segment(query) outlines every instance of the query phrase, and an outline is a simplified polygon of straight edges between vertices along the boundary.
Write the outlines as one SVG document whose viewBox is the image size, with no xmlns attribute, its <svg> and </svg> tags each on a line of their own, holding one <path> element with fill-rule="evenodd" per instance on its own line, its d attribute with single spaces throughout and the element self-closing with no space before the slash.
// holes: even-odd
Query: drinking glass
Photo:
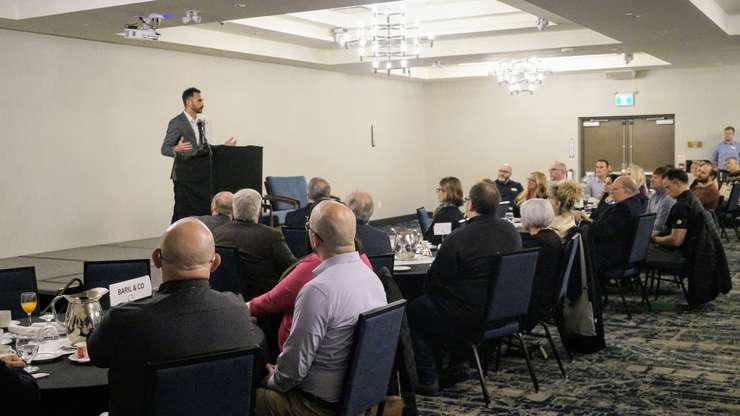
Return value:
<svg viewBox="0 0 740 416">
<path fill-rule="evenodd" d="M 505 220 L 511 223 L 513 223 L 514 219 L 514 213 L 510 212 L 506 212 L 505 215 Z"/>
<path fill-rule="evenodd" d="M 28 317 L 29 326 L 31 326 L 31 316 L 32 312 L 36 309 L 37 303 L 37 294 L 34 292 L 23 292 L 20 296 L 21 308 L 27 313 Z"/>
<path fill-rule="evenodd" d="M 39 350 L 39 343 L 31 338 L 24 337 L 20 337 L 16 339 L 16 350 L 20 358 L 21 358 L 26 362 L 27 366 L 25 369 L 28 373 L 38 372 L 39 368 L 31 365 L 33 360 L 36 356 Z"/>
</svg>

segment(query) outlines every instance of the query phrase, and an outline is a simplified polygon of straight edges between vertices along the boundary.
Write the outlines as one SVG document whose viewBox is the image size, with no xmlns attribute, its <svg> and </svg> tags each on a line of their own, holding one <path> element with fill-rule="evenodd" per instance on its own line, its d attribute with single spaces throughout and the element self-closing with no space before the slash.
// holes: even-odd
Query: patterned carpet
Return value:
<svg viewBox="0 0 740 416">
<path fill-rule="evenodd" d="M 733 240 L 725 246 L 733 277 L 734 290 L 697 310 L 686 311 L 682 308 L 686 303 L 679 287 L 663 282 L 658 300 L 653 303 L 653 313 L 648 313 L 636 292 L 627 294 L 633 320 L 627 320 L 617 296 L 612 296 L 604 314 L 607 348 L 596 354 L 575 356 L 573 363 L 565 359 L 564 363 L 568 378 L 563 381 L 553 358 L 546 360 L 539 354 L 534 354 L 533 364 L 540 383 L 540 392 L 535 394 L 523 358 L 502 356 L 500 372 L 489 371 L 486 382 L 492 397 L 492 404 L 486 409 L 476 374 L 471 371 L 469 380 L 442 391 L 440 396 L 430 398 L 418 396 L 418 407 L 422 415 L 581 415 L 740 415 L 740 289 L 740 244 Z M 563 357 L 564 352 L 554 331 L 555 341 Z M 530 339 L 532 343 L 542 341 Z"/>
</svg>

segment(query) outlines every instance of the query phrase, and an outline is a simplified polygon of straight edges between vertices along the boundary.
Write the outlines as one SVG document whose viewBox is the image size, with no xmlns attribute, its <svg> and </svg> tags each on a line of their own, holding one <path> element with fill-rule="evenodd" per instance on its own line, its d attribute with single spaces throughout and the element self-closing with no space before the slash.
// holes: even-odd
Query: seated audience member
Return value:
<svg viewBox="0 0 740 416">
<path fill-rule="evenodd" d="M 604 159 L 600 159 L 595 162 L 594 170 L 594 174 L 586 176 L 582 179 L 581 185 L 584 196 L 584 198 L 589 199 L 591 198 L 598 199 L 603 195 L 605 183 L 612 169 L 610 163 Z"/>
<path fill-rule="evenodd" d="M 306 206 L 287 213 L 284 225 L 290 227 L 303 227 L 306 223 L 312 209 L 321 200 L 330 198 L 331 194 L 331 186 L 325 179 L 318 177 L 310 178 L 308 185 L 307 194 L 308 203 Z"/>
<path fill-rule="evenodd" d="M 510 206 L 513 206 L 516 198 L 523 190 L 522 184 L 511 179 L 512 171 L 511 165 L 507 164 L 503 164 L 498 170 L 498 176 L 495 183 L 501 197 L 501 201 L 509 202 Z"/>
<path fill-rule="evenodd" d="M 274 287 L 285 270 L 296 261 L 280 231 L 259 223 L 262 203 L 262 195 L 251 189 L 242 189 L 235 194 L 233 202 L 234 220 L 217 228 L 214 234 L 216 244 L 220 246 L 229 246 L 238 248 L 242 261 L 242 270 L 248 292 L 243 294 L 246 300 L 265 293 Z"/>
<path fill-rule="evenodd" d="M 218 227 L 232 220 L 233 218 L 233 194 L 227 191 L 223 191 L 216 194 L 213 198 L 211 205 L 211 215 L 198 216 L 196 218 L 202 222 L 213 232 Z"/>
<path fill-rule="evenodd" d="M 380 230 L 370 226 L 369 222 L 374 210 L 374 203 L 372 198 L 368 193 L 356 191 L 346 197 L 346 203 L 353 212 L 357 220 L 356 236 L 361 242 L 365 252 L 369 256 L 388 254 L 393 252 L 388 234 Z"/>
<path fill-rule="evenodd" d="M 553 184 L 550 189 L 549 194 L 549 199 L 553 207 L 555 214 L 551 227 L 559 236 L 562 239 L 572 227 L 576 227 L 576 214 L 575 205 L 582 197 L 580 186 L 577 182 L 571 180 L 567 180 L 557 184 Z"/>
<path fill-rule="evenodd" d="M 590 217 L 592 221 L 594 219 L 609 206 L 614 204 L 614 201 L 611 195 L 611 187 L 613 183 L 620 175 L 618 174 L 609 174 L 605 181 L 604 187 L 604 191 L 601 196 L 596 206 L 592 211 Z"/>
<path fill-rule="evenodd" d="M 22 406 L 23 414 L 34 415 L 39 414 L 40 402 L 39 388 L 34 377 L 25 371 L 26 363 L 14 353 L 0 355 L 0 395 L 3 399 L 3 405 L 12 406 L 14 402 L 18 406 Z"/>
<path fill-rule="evenodd" d="M 727 173 L 724 177 L 722 185 L 720 189 L 720 194 L 724 199 L 725 202 L 729 200 L 732 188 L 734 184 L 740 182 L 740 163 L 737 158 L 733 157 L 728 157 L 725 161 L 725 168 Z"/>
<path fill-rule="evenodd" d="M 638 218 L 645 210 L 647 202 L 646 198 L 640 194 L 638 186 L 630 176 L 621 176 L 612 184 L 611 193 L 615 202 L 595 219 L 590 229 L 594 244 L 597 263 L 600 270 L 613 270 L 625 267 L 629 256 Z"/>
<path fill-rule="evenodd" d="M 515 216 L 519 217 L 520 215 L 519 210 L 522 204 L 529 199 L 538 198 L 547 198 L 547 189 L 548 191 L 547 179 L 544 173 L 540 172 L 531 172 L 527 179 L 526 189 L 522 190 L 516 198 L 514 210 L 515 212 Z"/>
<path fill-rule="evenodd" d="M 666 166 L 662 166 L 655 169 L 651 177 L 651 187 L 654 191 L 648 201 L 647 213 L 657 214 L 653 230 L 658 233 L 664 232 L 666 228 L 666 220 L 675 201 L 670 195 L 663 184 L 664 176 L 671 168 Z"/>
<path fill-rule="evenodd" d="M 301 289 L 296 299 L 293 326 L 275 366 L 267 365 L 268 374 L 263 381 L 265 387 L 257 390 L 255 415 L 328 415 L 338 413 L 348 365 L 354 339 L 355 328 L 359 314 L 386 304 L 386 296 L 380 280 L 361 260 L 355 246 L 356 219 L 349 208 L 334 201 L 323 201 L 315 207 L 309 221 L 309 237 L 313 248 L 320 258 L 322 263 L 313 271 L 314 278 Z"/>
<path fill-rule="evenodd" d="M 463 194 L 461 182 L 457 177 L 445 177 L 440 180 L 439 185 L 436 189 L 437 198 L 440 204 L 435 210 L 433 220 L 429 228 L 424 233 L 424 239 L 434 244 L 440 244 L 442 240 L 442 236 L 438 235 L 434 235 L 434 224 L 450 223 L 453 231 L 460 225 L 460 221 L 463 219 L 463 215 L 459 208 L 463 203 Z"/>
<path fill-rule="evenodd" d="M 533 248 L 538 247 L 542 249 L 538 259 L 528 314 L 524 328 L 529 329 L 533 328 L 539 321 L 543 319 L 555 300 L 559 287 L 561 258 L 563 254 L 561 240 L 557 233 L 549 228 L 554 217 L 552 206 L 547 199 L 530 199 L 521 206 L 521 214 L 522 226 L 527 233 L 521 235 L 523 248 Z"/>
<path fill-rule="evenodd" d="M 702 164 L 699 171 L 696 185 L 692 191 L 702 204 L 705 209 L 714 210 L 718 207 L 720 195 L 717 185 L 717 172 L 711 164 Z"/>
<path fill-rule="evenodd" d="M 492 271 L 492 260 L 497 255 L 522 249 L 521 237 L 512 224 L 496 217 L 496 213 L 499 202 L 499 196 L 495 185 L 481 180 L 471 188 L 466 206 L 466 216 L 469 220 L 467 225 L 450 235 L 442 245 L 428 272 L 426 293 L 412 301 L 407 312 L 413 340 L 419 383 L 417 394 L 435 395 L 439 388 L 439 378 L 436 365 L 435 347 L 437 343 L 463 336 L 477 329 L 482 320 L 487 296 L 488 280 Z"/>
<path fill-rule="evenodd" d="M 703 219 L 703 208 L 700 202 L 688 188 L 688 175 L 683 170 L 673 169 L 666 173 L 664 180 L 664 185 L 669 193 L 676 201 L 672 208 L 666 221 L 666 230 L 661 233 L 653 233 L 652 240 L 657 244 L 651 245 L 648 255 L 648 261 L 657 261 L 680 262 L 683 258 L 687 258 L 692 238 L 698 236 L 701 231 Z"/>
<path fill-rule="evenodd" d="M 696 186 L 699 174 L 701 164 L 701 160 L 689 160 L 688 163 L 689 172 L 688 175 L 689 179 L 690 189 L 692 189 Z"/>
<path fill-rule="evenodd" d="M 555 161 L 552 165 L 549 170 L 550 177 L 550 181 L 549 186 L 558 185 L 567 180 L 567 165 L 563 162 L 559 161 Z"/>
<path fill-rule="evenodd" d="M 630 164 L 626 171 L 626 175 L 630 176 L 637 185 L 639 189 L 640 194 L 645 197 L 648 197 L 648 192 L 646 178 L 643 168 L 638 165 L 634 164 Z"/>
<path fill-rule="evenodd" d="M 146 378 L 146 363 L 221 351 L 263 345 L 264 337 L 262 331 L 251 321 L 243 301 L 236 294 L 212 290 L 209 285 L 210 274 L 219 266 L 220 258 L 215 252 L 212 234 L 199 220 L 187 218 L 176 222 L 168 228 L 160 247 L 153 252 L 152 259 L 157 268 L 161 268 L 163 282 L 158 291 L 150 298 L 123 304 L 109 310 L 88 340 L 89 354 L 93 364 L 99 367 L 109 368 L 110 402 L 109 415 L 144 415 L 143 400 L 147 393 Z"/>
</svg>

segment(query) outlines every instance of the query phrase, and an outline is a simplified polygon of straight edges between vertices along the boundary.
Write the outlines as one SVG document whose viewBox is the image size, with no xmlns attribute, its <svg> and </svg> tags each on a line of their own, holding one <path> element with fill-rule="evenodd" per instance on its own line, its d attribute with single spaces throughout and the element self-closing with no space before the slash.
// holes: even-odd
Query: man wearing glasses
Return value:
<svg viewBox="0 0 740 416">
<path fill-rule="evenodd" d="M 560 184 L 567 179 L 567 167 L 565 163 L 560 161 L 555 161 L 552 165 L 549 170 L 550 178 L 550 187 L 553 185 Z"/>
</svg>

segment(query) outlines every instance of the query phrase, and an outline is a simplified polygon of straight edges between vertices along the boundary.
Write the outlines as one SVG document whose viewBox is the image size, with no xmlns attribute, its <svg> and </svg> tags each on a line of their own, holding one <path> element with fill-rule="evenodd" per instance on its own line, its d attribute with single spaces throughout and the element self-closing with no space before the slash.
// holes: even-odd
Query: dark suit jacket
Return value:
<svg viewBox="0 0 740 416">
<path fill-rule="evenodd" d="M 181 113 L 169 122 L 166 134 L 161 149 L 162 155 L 175 158 L 174 160 L 171 176 L 171 180 L 190 181 L 208 179 L 210 172 L 209 160 L 208 156 L 212 150 L 212 146 L 208 145 L 204 133 L 203 136 L 203 145 L 199 147 L 196 138 L 196 134 L 190 124 L 187 117 L 184 113 Z M 194 147 L 190 152 L 182 153 L 177 153 L 173 150 L 182 136 Z"/>
<path fill-rule="evenodd" d="M 498 190 L 501 197 L 501 202 L 506 201 L 510 202 L 510 206 L 513 206 L 515 200 L 519 193 L 521 193 L 523 189 L 522 185 L 518 182 L 514 181 L 510 179 L 506 183 L 502 182 L 498 179 L 496 179 L 495 182 Z"/>
<path fill-rule="evenodd" d="M 40 414 L 40 405 L 41 401 L 39 392 L 39 388 L 36 381 L 31 375 L 22 369 L 9 368 L 4 363 L 0 362 L 0 398 L 2 402 L 11 405 L 15 404 L 16 409 L 23 409 L 23 414 L 34 415 Z M 8 411 L 9 415 L 14 412 Z"/>
<path fill-rule="evenodd" d="M 528 315 L 524 320 L 522 327 L 526 330 L 532 329 L 540 320 L 545 319 L 547 314 L 551 309 L 560 287 L 561 263 L 563 255 L 563 248 L 560 238 L 556 232 L 550 229 L 544 229 L 539 231 L 537 235 L 533 236 L 527 233 L 522 234 L 523 248 L 542 248 L 538 258 Z"/>
<path fill-rule="evenodd" d="M 601 270 L 618 269 L 625 267 L 628 260 L 637 222 L 639 215 L 644 213 L 647 202 L 646 198 L 639 194 L 623 201 L 606 207 L 595 219 L 590 231 L 593 238 L 597 262 Z"/>
<path fill-rule="evenodd" d="M 217 245 L 237 247 L 242 261 L 242 270 L 246 293 L 242 293 L 246 301 L 269 291 L 276 285 L 280 277 L 287 268 L 297 261 L 291 252 L 281 232 L 277 230 L 264 225 L 239 221 L 232 221 L 217 228 L 213 234 Z"/>
<path fill-rule="evenodd" d="M 460 225 L 459 221 L 463 219 L 463 215 L 458 207 L 452 206 L 443 206 L 437 210 L 431 224 L 424 234 L 424 239 L 434 244 L 440 244 L 442 240 L 442 236 L 438 236 L 434 235 L 434 225 L 437 223 L 451 223 L 453 231 L 459 227 Z"/>
<path fill-rule="evenodd" d="M 222 215 L 216 215 L 218 216 L 210 215 L 204 215 L 195 217 L 202 222 L 213 232 L 220 226 L 225 224 L 231 221 L 228 216 Z"/>
<path fill-rule="evenodd" d="M 370 256 L 388 254 L 393 252 L 388 234 L 367 224 L 362 223 L 358 221 L 356 229 L 356 237 L 360 240 L 367 255 Z"/>
<path fill-rule="evenodd" d="M 242 299 L 232 293 L 215 291 L 210 288 L 208 279 L 170 281 L 161 285 L 158 292 L 150 298 L 121 305 L 110 309 L 88 340 L 88 349 L 93 365 L 109 368 L 110 402 L 109 415 L 140 415 L 145 413 L 141 407 L 147 390 L 145 368 L 146 362 L 174 359 L 201 354 L 264 344 L 264 333 L 250 321 L 248 311 Z"/>
<path fill-rule="evenodd" d="M 286 214 L 284 225 L 288 227 L 304 227 L 310 214 L 312 210 L 316 203 L 310 202 L 305 207 L 299 208 Z"/>
<path fill-rule="evenodd" d="M 498 255 L 519 250 L 523 247 L 520 235 L 512 224 L 493 215 L 482 215 L 470 219 L 467 225 L 461 227 L 448 236 L 442 245 L 427 274 L 428 284 L 427 293 L 443 312 L 459 319 L 461 330 L 468 331 L 480 326 L 486 301 L 489 280 L 493 271 L 494 259 Z"/>
</svg>

